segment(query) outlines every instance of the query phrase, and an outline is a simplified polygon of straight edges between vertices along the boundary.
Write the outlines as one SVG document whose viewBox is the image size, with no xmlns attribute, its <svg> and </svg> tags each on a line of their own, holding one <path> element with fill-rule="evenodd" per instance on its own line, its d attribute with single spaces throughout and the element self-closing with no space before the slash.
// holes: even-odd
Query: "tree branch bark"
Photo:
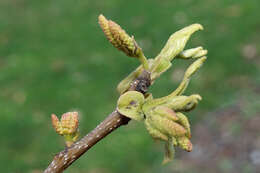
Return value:
<svg viewBox="0 0 260 173">
<path fill-rule="evenodd" d="M 128 118 L 119 113 L 116 109 L 114 112 L 113 112 L 93 130 L 77 142 L 73 144 L 73 145 L 58 153 L 54 156 L 53 160 L 49 165 L 47 169 L 45 169 L 44 173 L 61 173 L 67 168 L 75 161 L 92 147 L 99 141 L 101 140 L 120 126 L 128 124 L 128 123 L 131 119 Z M 141 75 L 135 80 L 131 83 L 129 90 L 133 90 L 138 91 L 144 94 L 148 91 L 148 88 L 151 84 L 150 73 L 146 71 L 143 71 Z"/>
</svg>

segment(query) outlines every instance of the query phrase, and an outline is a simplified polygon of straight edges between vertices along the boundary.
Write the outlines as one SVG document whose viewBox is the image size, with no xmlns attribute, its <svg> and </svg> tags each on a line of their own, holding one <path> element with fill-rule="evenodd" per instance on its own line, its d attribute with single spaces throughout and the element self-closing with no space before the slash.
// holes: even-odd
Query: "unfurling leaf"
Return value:
<svg viewBox="0 0 260 173">
<path fill-rule="evenodd" d="M 202 47 L 198 47 L 196 48 L 189 49 L 182 51 L 179 55 L 178 53 L 178 57 L 177 55 L 176 58 L 185 59 L 194 59 L 199 58 L 205 56 L 206 56 L 206 55 L 208 51 L 203 49 Z"/>
<path fill-rule="evenodd" d="M 144 119 L 144 115 L 142 110 L 142 106 L 145 100 L 145 99 L 142 93 L 135 91 L 129 91 L 120 96 L 119 100 L 118 98 L 117 108 L 118 112 L 123 115 L 127 117 L 135 120 L 140 121 Z"/>
<path fill-rule="evenodd" d="M 173 97 L 165 102 L 165 106 L 166 106 L 172 109 L 177 112 L 182 111 L 189 111 L 195 108 L 199 101 L 202 99 L 200 95 L 194 94 L 195 95 L 187 96 L 177 96 Z"/>
<path fill-rule="evenodd" d="M 164 47 L 159 54 L 155 59 L 155 61 L 151 69 L 152 75 L 152 80 L 153 80 L 158 77 L 169 68 L 170 68 L 172 59 L 174 59 L 178 54 L 182 52 L 187 42 L 192 34 L 197 31 L 203 29 L 202 25 L 198 24 L 193 24 L 191 25 L 186 27 L 178 31 L 171 35 Z M 169 64 L 167 65 L 161 65 L 163 64 Z M 160 66 L 164 66 L 164 68 L 163 68 Z"/>
</svg>

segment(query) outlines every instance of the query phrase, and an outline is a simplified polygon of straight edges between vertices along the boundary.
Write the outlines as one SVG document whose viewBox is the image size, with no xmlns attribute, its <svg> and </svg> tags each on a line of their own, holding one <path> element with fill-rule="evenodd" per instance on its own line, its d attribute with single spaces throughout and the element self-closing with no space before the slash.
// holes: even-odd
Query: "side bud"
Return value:
<svg viewBox="0 0 260 173">
<path fill-rule="evenodd" d="M 72 134 L 76 132 L 78 128 L 78 112 L 68 112 L 64 114 L 63 114 L 61 118 L 61 125 L 63 129 L 63 133 L 66 134 Z"/>
<path fill-rule="evenodd" d="M 78 118 L 78 113 L 76 112 L 68 112 L 63 114 L 60 121 L 59 121 L 58 117 L 54 114 L 51 115 L 52 123 L 54 130 L 55 128 L 56 133 L 62 136 L 64 136 L 66 144 L 68 147 L 72 145 L 76 140 L 79 134 L 78 129 L 78 123 L 79 125 Z"/>
</svg>

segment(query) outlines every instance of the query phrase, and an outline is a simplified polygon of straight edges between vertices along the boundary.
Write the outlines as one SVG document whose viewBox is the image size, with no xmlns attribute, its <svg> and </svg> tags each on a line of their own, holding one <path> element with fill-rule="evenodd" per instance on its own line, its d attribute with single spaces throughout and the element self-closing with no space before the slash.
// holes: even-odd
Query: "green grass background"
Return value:
<svg viewBox="0 0 260 173">
<path fill-rule="evenodd" d="M 138 65 L 138 61 L 127 57 L 109 44 L 97 23 L 97 17 L 101 13 L 120 24 L 130 34 L 134 35 L 138 43 L 142 46 L 146 56 L 152 58 L 157 55 L 170 35 L 177 30 L 193 23 L 201 23 L 205 29 L 193 35 L 186 48 L 202 46 L 209 50 L 208 60 L 200 71 L 192 81 L 186 94 L 201 93 L 203 100 L 194 112 L 188 113 L 191 117 L 191 124 L 200 123 L 207 113 L 237 101 L 242 96 L 252 98 L 253 102 L 260 99 L 251 92 L 256 88 L 260 89 L 260 12 L 260 0 L 252 0 L 135 0 L 128 1 L 116 0 L 103 1 L 85 0 L 46 0 L 42 1 L 30 0 L 0 0 L 0 7 L 0 147 L 0 167 L 2 172 L 20 173 L 24 172 L 35 173 L 40 172 L 48 165 L 54 154 L 63 149 L 63 142 L 61 137 L 57 136 L 51 126 L 50 115 L 55 112 L 58 116 L 67 111 L 80 111 L 80 130 L 82 135 L 90 131 L 114 109 L 118 95 L 115 89 L 118 82 L 122 79 Z M 100 142 L 71 166 L 66 172 L 70 173 L 91 172 L 148 172 L 170 172 L 167 166 L 161 167 L 163 146 L 154 143 L 141 124 L 132 122 L 127 126 L 119 129 Z M 183 71 L 192 61 L 176 60 L 171 70 L 164 74 L 151 88 L 154 96 L 158 97 L 166 95 L 178 85 Z M 254 112 L 258 112 L 260 104 L 248 108 L 249 116 Z"/>
</svg>

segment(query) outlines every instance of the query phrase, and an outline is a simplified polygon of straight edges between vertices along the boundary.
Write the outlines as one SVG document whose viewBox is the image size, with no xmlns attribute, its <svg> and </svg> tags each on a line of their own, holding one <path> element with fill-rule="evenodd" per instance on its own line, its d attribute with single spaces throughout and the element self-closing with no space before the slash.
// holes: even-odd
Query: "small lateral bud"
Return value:
<svg viewBox="0 0 260 173">
<path fill-rule="evenodd" d="M 56 133 L 64 137 L 65 141 L 67 147 L 70 147 L 77 139 L 79 135 L 78 126 L 79 123 L 78 118 L 78 112 L 68 112 L 63 114 L 60 121 L 59 121 L 58 117 L 54 114 L 51 115 L 52 123 L 54 130 L 55 128 Z"/>
<path fill-rule="evenodd" d="M 66 134 L 72 134 L 76 132 L 78 128 L 78 112 L 66 112 L 68 113 L 64 113 L 61 118 L 61 125 L 63 129 L 63 133 Z"/>
<path fill-rule="evenodd" d="M 78 127 L 78 113 L 76 112 L 66 112 L 68 113 L 64 113 L 61 118 L 61 121 L 59 121 L 59 120 L 55 114 L 52 114 L 51 119 L 52 117 L 52 124 L 56 132 L 60 135 L 71 135 L 75 133 L 77 131 Z"/>
</svg>

